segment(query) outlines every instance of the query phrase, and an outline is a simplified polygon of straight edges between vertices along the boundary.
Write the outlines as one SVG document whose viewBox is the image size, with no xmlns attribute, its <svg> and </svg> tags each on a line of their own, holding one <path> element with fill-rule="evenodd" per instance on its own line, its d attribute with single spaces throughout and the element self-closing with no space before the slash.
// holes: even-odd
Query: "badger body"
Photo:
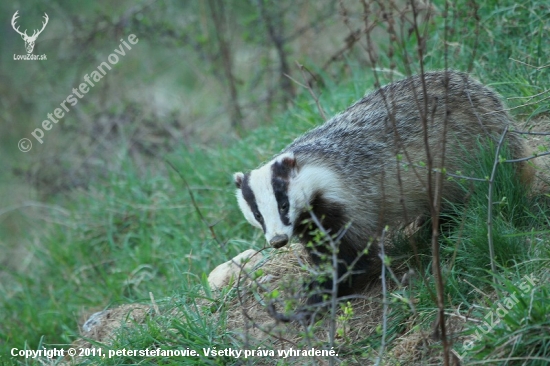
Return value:
<svg viewBox="0 0 550 366">
<path fill-rule="evenodd" d="M 342 276 L 353 262 L 353 275 L 338 285 L 338 296 L 348 295 L 360 289 L 369 281 L 378 276 L 381 266 L 376 245 L 371 245 L 386 225 L 394 228 L 430 212 L 427 184 L 430 166 L 432 179 L 443 168 L 448 172 L 453 173 L 462 169 L 469 153 L 477 149 L 477 140 L 491 138 L 497 142 L 506 129 L 514 124 L 496 93 L 466 74 L 452 71 L 440 71 L 407 78 L 387 85 L 367 95 L 333 118 L 298 138 L 266 164 L 248 173 L 234 173 L 238 203 L 246 219 L 253 225 L 263 230 L 267 240 L 275 249 L 285 246 L 293 236 L 304 244 L 312 242 L 312 216 L 320 221 L 323 230 L 338 239 L 338 275 Z M 461 203 L 465 198 L 464 190 L 444 177 L 441 189 L 441 202 Z M 508 149 L 514 158 L 522 157 L 523 143 L 518 134 L 508 133 L 506 137 Z M 313 246 L 306 246 L 314 263 L 319 264 L 323 254 L 330 254 L 330 249 L 326 241 Z M 313 285 L 327 290 L 331 288 L 332 280 L 321 284 L 313 281 Z M 311 304 L 321 302 L 321 296 L 317 294 L 308 298 Z"/>
</svg>

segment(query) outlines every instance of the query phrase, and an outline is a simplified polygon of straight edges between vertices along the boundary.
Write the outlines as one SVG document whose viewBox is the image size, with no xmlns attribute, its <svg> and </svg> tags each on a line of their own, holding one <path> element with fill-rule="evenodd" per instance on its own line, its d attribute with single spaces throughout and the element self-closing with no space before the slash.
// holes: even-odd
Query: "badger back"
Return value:
<svg viewBox="0 0 550 366">
<path fill-rule="evenodd" d="M 382 224 L 374 216 L 384 215 L 391 221 L 408 216 L 413 217 L 426 211 L 428 201 L 426 191 L 427 167 L 429 160 L 432 169 L 445 169 L 449 172 L 456 172 L 464 167 L 464 152 L 476 151 L 478 138 L 498 140 L 506 128 L 513 123 L 497 93 L 465 74 L 450 71 L 446 72 L 431 72 L 392 83 L 366 96 L 322 125 L 299 137 L 282 152 L 296 155 L 298 166 L 306 163 L 326 166 L 337 174 L 345 188 L 354 222 L 365 221 L 365 225 Z M 443 199 L 454 202 L 463 201 L 464 193 L 456 184 L 444 181 Z M 507 134 L 508 146 L 513 157 L 520 157 L 524 148 L 523 143 L 517 134 Z"/>
</svg>

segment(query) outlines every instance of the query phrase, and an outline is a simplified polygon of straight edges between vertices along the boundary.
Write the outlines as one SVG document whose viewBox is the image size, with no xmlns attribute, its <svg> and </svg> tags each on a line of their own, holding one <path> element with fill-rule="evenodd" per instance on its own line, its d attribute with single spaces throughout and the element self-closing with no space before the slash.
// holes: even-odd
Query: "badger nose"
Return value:
<svg viewBox="0 0 550 366">
<path fill-rule="evenodd" d="M 284 235 L 278 235 L 274 236 L 269 242 L 272 247 L 276 248 L 280 248 L 284 246 L 288 243 L 289 239 L 287 235 L 283 234 Z"/>
</svg>

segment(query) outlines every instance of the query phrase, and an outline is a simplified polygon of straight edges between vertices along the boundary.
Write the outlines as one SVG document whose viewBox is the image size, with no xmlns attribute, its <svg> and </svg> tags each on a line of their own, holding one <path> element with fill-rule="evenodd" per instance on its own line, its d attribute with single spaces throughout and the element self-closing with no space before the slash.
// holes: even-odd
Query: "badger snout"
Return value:
<svg viewBox="0 0 550 366">
<path fill-rule="evenodd" d="M 284 246 L 288 243 L 289 239 L 289 237 L 285 234 L 280 234 L 273 237 L 273 238 L 269 240 L 270 245 L 275 248 L 280 248 Z"/>
</svg>

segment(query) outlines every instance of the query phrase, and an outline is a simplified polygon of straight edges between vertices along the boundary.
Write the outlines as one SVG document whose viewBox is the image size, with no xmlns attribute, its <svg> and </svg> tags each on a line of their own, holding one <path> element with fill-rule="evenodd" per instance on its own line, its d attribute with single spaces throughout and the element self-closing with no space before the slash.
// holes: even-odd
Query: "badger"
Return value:
<svg viewBox="0 0 550 366">
<path fill-rule="evenodd" d="M 245 174 L 240 172 L 234 174 L 238 204 L 247 221 L 262 230 L 268 243 L 275 248 L 282 248 L 293 238 L 304 244 L 312 262 L 317 266 L 332 252 L 327 241 L 315 241 L 315 222 L 338 243 L 336 274 L 340 277 L 351 270 L 346 279 L 338 282 L 337 297 L 348 296 L 360 290 L 379 275 L 381 264 L 376 240 L 387 225 L 394 227 L 430 213 L 430 203 L 427 186 L 430 175 L 435 186 L 437 174 L 460 171 L 471 152 L 476 150 L 478 139 L 492 139 L 497 142 L 505 135 L 508 149 L 513 158 L 519 158 L 524 153 L 524 145 L 520 135 L 516 133 L 505 134 L 505 130 L 514 128 L 514 123 L 496 92 L 464 73 L 448 70 L 429 72 L 391 83 L 367 95 L 323 124 L 299 137 L 266 164 Z M 441 203 L 459 203 L 465 200 L 465 190 L 449 179 L 442 179 Z M 322 282 L 311 280 L 309 286 L 317 289 L 308 299 L 308 305 L 323 303 L 322 293 L 331 293 L 333 282 L 330 278 Z"/>
</svg>

